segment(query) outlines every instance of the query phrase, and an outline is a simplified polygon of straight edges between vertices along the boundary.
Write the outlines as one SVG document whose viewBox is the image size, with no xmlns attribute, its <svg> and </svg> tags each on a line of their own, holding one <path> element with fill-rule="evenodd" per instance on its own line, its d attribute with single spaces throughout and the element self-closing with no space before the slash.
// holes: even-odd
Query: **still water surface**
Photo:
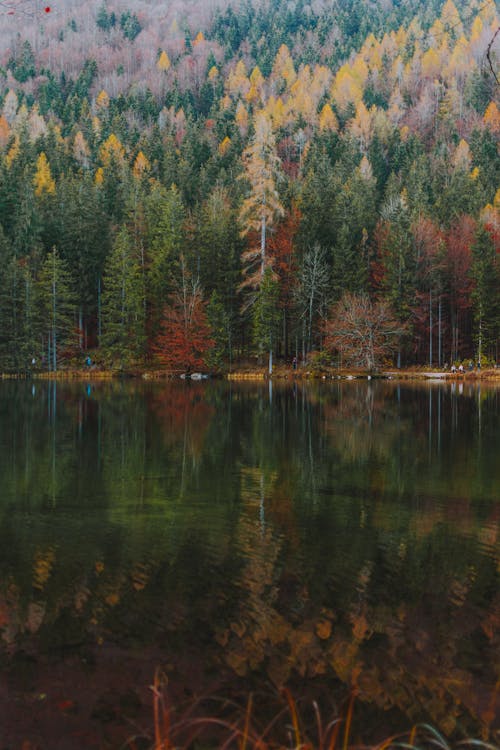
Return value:
<svg viewBox="0 0 500 750">
<path fill-rule="evenodd" d="M 351 689 L 356 689 L 354 738 L 373 742 L 424 720 L 451 737 L 475 736 L 499 744 L 500 626 L 500 389 L 476 384 L 439 383 L 416 385 L 359 381 L 309 384 L 149 383 L 130 382 L 58 384 L 38 382 L 0 382 L 0 747 L 19 747 L 24 739 L 41 748 L 117 747 L 130 736 L 152 728 L 150 685 L 157 665 L 167 674 L 171 699 L 177 706 L 206 695 L 247 696 L 251 690 L 272 697 L 283 684 L 306 706 L 317 698 L 326 720 L 343 711 Z"/>
</svg>

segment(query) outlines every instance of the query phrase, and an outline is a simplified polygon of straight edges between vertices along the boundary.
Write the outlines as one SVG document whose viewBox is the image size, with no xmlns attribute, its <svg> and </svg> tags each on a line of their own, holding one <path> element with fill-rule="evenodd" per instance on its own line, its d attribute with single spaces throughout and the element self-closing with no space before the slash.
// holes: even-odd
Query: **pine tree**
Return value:
<svg viewBox="0 0 500 750">
<path fill-rule="evenodd" d="M 48 370 L 56 371 L 61 361 L 65 358 L 74 354 L 78 343 L 76 320 L 76 312 L 74 288 L 74 283 L 67 265 L 54 246 L 43 263 L 37 283 L 39 325 L 42 337 L 43 349 L 47 357 Z"/>
<path fill-rule="evenodd" d="M 268 266 L 264 273 L 252 311 L 253 331 L 253 340 L 257 346 L 260 358 L 266 349 L 269 353 L 268 371 L 271 376 L 273 369 L 273 354 L 279 333 L 279 326 L 281 318 L 279 307 L 279 285 L 271 270 Z"/>
<path fill-rule="evenodd" d="M 474 283 L 472 294 L 478 360 L 487 355 L 496 359 L 498 352 L 498 346 L 500 335 L 500 305 L 499 284 L 500 279 L 499 266 L 499 261 L 491 235 L 484 226 L 480 226 L 477 231 L 475 241 L 472 247 L 472 264 L 471 273 Z"/>
<path fill-rule="evenodd" d="M 123 369 L 131 364 L 145 353 L 145 329 L 143 277 L 138 259 L 135 255 L 132 239 L 124 226 L 118 234 L 111 254 L 104 269 L 102 303 L 102 333 L 100 341 L 101 349 L 108 360 Z"/>
</svg>

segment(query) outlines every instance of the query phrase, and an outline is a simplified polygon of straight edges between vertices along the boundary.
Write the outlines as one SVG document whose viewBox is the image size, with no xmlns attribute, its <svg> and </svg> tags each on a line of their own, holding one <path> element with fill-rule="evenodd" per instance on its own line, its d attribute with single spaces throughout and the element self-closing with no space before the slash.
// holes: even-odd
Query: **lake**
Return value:
<svg viewBox="0 0 500 750">
<path fill-rule="evenodd" d="M 424 721 L 452 740 L 473 737 L 500 744 L 500 387 L 446 381 L 417 384 L 362 380 L 306 383 L 150 382 L 131 381 L 56 383 L 33 381 L 0 382 L 0 748 L 81 748 L 119 748 L 127 741 L 150 748 L 153 735 L 152 685 L 157 668 L 164 695 L 179 716 L 210 715 L 226 710 L 225 697 L 244 709 L 253 694 L 252 723 L 291 724 L 281 687 L 287 685 L 306 735 L 314 737 L 314 700 L 324 724 L 354 708 L 350 742 L 377 742 Z"/>
</svg>

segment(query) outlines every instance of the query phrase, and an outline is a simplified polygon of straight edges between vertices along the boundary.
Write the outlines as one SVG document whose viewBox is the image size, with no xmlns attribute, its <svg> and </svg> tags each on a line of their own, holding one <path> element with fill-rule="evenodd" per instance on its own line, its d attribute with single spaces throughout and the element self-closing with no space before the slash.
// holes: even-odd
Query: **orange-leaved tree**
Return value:
<svg viewBox="0 0 500 750">
<path fill-rule="evenodd" d="M 187 269 L 184 257 L 180 257 L 180 280 L 164 308 L 159 333 L 153 345 L 153 352 L 160 363 L 174 370 L 180 370 L 189 372 L 204 367 L 206 356 L 215 343 L 211 336 L 211 332 L 206 313 L 206 305 L 198 280 L 193 278 Z"/>
<path fill-rule="evenodd" d="M 374 370 L 382 363 L 383 359 L 393 353 L 398 347 L 398 341 L 405 331 L 405 326 L 398 321 L 388 303 L 383 301 L 372 302 L 367 294 L 358 294 L 346 293 L 338 303 L 333 307 L 330 315 L 324 326 L 326 335 L 325 348 L 332 350 L 337 350 L 341 355 L 344 363 L 353 366 L 365 368 L 370 371 Z"/>
</svg>

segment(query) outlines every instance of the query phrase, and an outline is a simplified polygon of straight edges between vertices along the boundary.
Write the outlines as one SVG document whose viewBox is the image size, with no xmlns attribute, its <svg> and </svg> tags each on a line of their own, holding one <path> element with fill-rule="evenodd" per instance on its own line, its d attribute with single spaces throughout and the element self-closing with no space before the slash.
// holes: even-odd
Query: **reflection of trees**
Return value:
<svg viewBox="0 0 500 750">
<path fill-rule="evenodd" d="M 48 387 L 37 386 L 38 399 L 13 387 L 0 402 L 3 416 L 12 431 L 2 433 L 0 560 L 4 574 L 0 588 L 0 631 L 8 649 L 42 650 L 55 643 L 131 643 L 146 650 L 154 643 L 171 666 L 171 680 L 182 681 L 187 653 L 207 670 L 244 676 L 248 684 L 288 682 L 300 691 L 342 684 L 359 688 L 361 700 L 411 720 L 429 719 L 448 734 L 458 725 L 462 732 L 494 738 L 500 621 L 498 536 L 500 516 L 493 488 L 498 485 L 497 459 L 493 450 L 498 413 L 497 395 L 455 394 L 448 388 L 418 389 L 358 382 L 292 387 L 213 384 L 103 384 L 88 392 L 78 385 L 59 388 L 56 412 Z"/>
</svg>

